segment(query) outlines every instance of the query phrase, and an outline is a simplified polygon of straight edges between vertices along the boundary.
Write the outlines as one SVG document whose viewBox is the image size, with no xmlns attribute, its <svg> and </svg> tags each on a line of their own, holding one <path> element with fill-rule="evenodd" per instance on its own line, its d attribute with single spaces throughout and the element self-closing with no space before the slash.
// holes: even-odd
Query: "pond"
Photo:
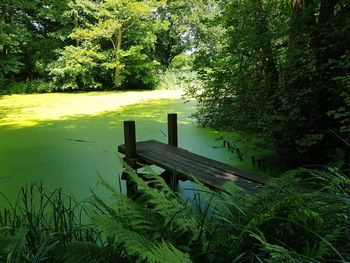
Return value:
<svg viewBox="0 0 350 263">
<path fill-rule="evenodd" d="M 213 159 L 230 164 L 238 168 L 254 172 L 262 172 L 252 165 L 250 156 L 253 150 L 239 140 L 237 142 L 242 152 L 247 158 L 241 160 L 234 154 L 222 147 L 222 137 L 232 140 L 239 139 L 238 135 L 231 132 L 224 132 L 206 128 L 200 128 L 190 116 L 195 112 L 195 101 L 185 103 L 178 92 L 169 91 L 165 92 L 154 91 L 152 92 L 95 93 L 63 94 L 45 94 L 4 96 L 0 98 L 0 192 L 7 196 L 10 200 L 15 200 L 21 187 L 32 182 L 42 181 L 48 189 L 62 187 L 65 192 L 72 193 L 78 201 L 91 195 L 91 190 L 99 192 L 98 179 L 99 175 L 112 185 L 119 189 L 119 176 L 122 171 L 119 155 L 116 149 L 118 145 L 123 143 L 123 120 L 135 120 L 137 140 L 155 139 L 167 143 L 167 113 L 178 112 L 179 130 L 179 146 L 186 149 Z M 0 198 L 0 206 L 4 205 L 4 200 Z M 125 185 L 120 186 L 125 190 Z"/>
</svg>

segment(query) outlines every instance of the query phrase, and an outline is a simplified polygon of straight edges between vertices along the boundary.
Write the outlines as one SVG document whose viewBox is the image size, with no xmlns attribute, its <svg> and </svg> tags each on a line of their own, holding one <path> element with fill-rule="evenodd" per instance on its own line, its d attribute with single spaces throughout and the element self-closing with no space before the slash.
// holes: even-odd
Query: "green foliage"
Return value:
<svg viewBox="0 0 350 263">
<path fill-rule="evenodd" d="M 194 71 L 182 70 L 172 70 L 170 69 L 166 71 L 159 73 L 160 75 L 160 82 L 157 88 L 163 90 L 173 90 L 171 89 L 178 90 L 183 90 L 187 92 L 190 90 L 196 89 L 200 89 L 202 84 L 196 73 Z"/>
<path fill-rule="evenodd" d="M 12 92 L 36 92 L 35 88 L 27 88 L 23 83 L 39 80 L 49 83 L 54 86 L 53 90 L 60 91 L 107 89 L 115 88 L 134 89 L 154 88 L 160 83 L 159 73 L 169 68 L 178 70 L 191 69 L 193 56 L 189 61 L 187 53 L 199 50 L 206 52 L 210 49 L 217 48 L 217 27 L 211 31 L 202 23 L 220 12 L 219 4 L 212 0 L 154 0 L 150 1 L 122 0 L 107 0 L 101 1 L 79 0 L 72 1 L 66 0 L 53 1 L 49 0 L 40 1 L 6 0 L 0 6 L 0 86 Z M 208 33 L 213 37 L 207 37 Z"/>
<path fill-rule="evenodd" d="M 44 80 L 37 79 L 37 80 L 21 82 L 15 82 L 10 84 L 2 91 L 0 93 L 16 93 L 20 94 L 33 93 L 42 93 L 55 91 L 55 87 L 52 83 L 43 81 Z"/>
<path fill-rule="evenodd" d="M 105 57 L 103 55 L 98 53 L 99 49 L 99 46 L 93 46 L 87 42 L 86 46 L 82 47 L 67 46 L 63 51 L 60 51 L 60 56 L 57 61 L 53 62 L 49 65 L 50 70 L 50 74 L 52 77 L 56 87 L 60 90 L 89 89 L 100 87 L 102 85 L 94 80 L 94 71 L 98 70 L 96 61 L 103 59 Z"/>
<path fill-rule="evenodd" d="M 263 258 L 270 262 L 321 261 L 339 260 L 345 261 L 339 250 L 347 251 L 347 245 L 343 246 L 343 240 L 348 238 L 347 219 L 343 218 L 349 211 L 348 194 L 344 192 L 338 196 L 339 185 L 333 183 L 327 175 L 331 174 L 333 179 L 337 178 L 346 185 L 350 182 L 342 176 L 324 171 L 318 171 L 303 169 L 291 172 L 280 179 L 272 180 L 257 196 L 249 197 L 238 189 L 234 189 L 233 185 L 229 186 L 226 193 L 213 198 L 213 207 L 216 212 L 218 220 L 214 223 L 219 224 L 217 236 L 220 245 L 225 244 L 221 257 L 231 260 L 239 255 L 241 261 L 256 261 Z M 317 182 L 322 178 L 324 187 Z M 299 174 L 307 179 L 299 179 Z"/>
<path fill-rule="evenodd" d="M 336 169 L 309 169 L 303 168 L 289 172 L 279 179 L 271 179 L 259 193 L 252 195 L 232 183 L 226 184 L 223 192 L 213 192 L 203 186 L 199 186 L 197 195 L 193 201 L 186 201 L 177 193 L 172 192 L 161 177 L 146 169 L 142 179 L 130 168 L 126 166 L 126 171 L 139 190 L 131 199 L 116 191 L 100 177 L 100 182 L 111 194 L 111 201 L 103 200 L 96 195 L 91 199 L 89 213 L 93 221 L 93 225 L 87 226 L 76 220 L 77 210 L 84 209 L 78 204 L 72 204 L 70 196 L 66 201 L 59 190 L 49 194 L 40 186 L 22 190 L 22 205 L 3 211 L 0 215 L 0 260 L 10 262 L 204 262 L 348 262 L 350 258 L 349 250 L 350 231 L 349 226 L 350 198 L 350 180 Z M 35 190 L 39 193 L 36 199 Z"/>
<path fill-rule="evenodd" d="M 171 191 L 162 179 L 151 173 L 144 175 L 145 181 L 137 176 L 134 171 L 127 167 L 125 168 L 133 182 L 137 184 L 139 193 L 133 201 L 117 193 L 109 185 L 105 186 L 113 192 L 113 202 L 110 206 L 95 196 L 96 206 L 99 214 L 95 219 L 96 225 L 125 255 L 132 256 L 134 260 L 152 261 L 160 258 L 163 253 L 169 260 L 181 256 L 180 262 L 185 261 L 187 252 L 193 262 L 254 262 L 258 261 L 279 262 L 345 262 L 349 260 L 349 241 L 350 235 L 348 214 L 350 210 L 349 195 L 350 180 L 335 169 L 302 169 L 291 171 L 278 179 L 272 179 L 257 195 L 251 195 L 231 183 L 226 185 L 224 191 L 220 193 L 213 192 L 203 186 L 199 187 L 198 194 L 194 202 L 188 203 Z M 161 252 L 155 252 L 154 247 L 161 248 Z M 206 199 L 206 206 L 202 205 Z M 169 248 L 166 244 L 172 244 Z"/>
<path fill-rule="evenodd" d="M 16 81 L 23 81 L 32 80 L 40 78 L 46 80 L 47 78 L 47 72 L 46 68 L 49 62 L 56 58 L 54 50 L 62 44 L 60 37 L 63 31 L 59 25 L 64 22 L 62 19 L 62 15 L 66 8 L 66 0 L 50 1 L 52 0 L 35 1 L 13 0 L 6 0 L 1 2 L 0 7 L 0 87 L 3 88 Z"/>
<path fill-rule="evenodd" d="M 71 197 L 65 197 L 59 190 L 49 194 L 40 185 L 22 190 L 21 205 L 11 206 L 11 210 L 5 210 L 0 213 L 0 261 L 15 262 L 212 262 L 348 262 L 350 258 L 350 231 L 349 226 L 350 198 L 350 180 L 335 168 L 321 168 L 316 169 L 302 168 L 287 173 L 278 179 L 271 179 L 259 193 L 252 195 L 232 183 L 226 184 L 223 192 L 214 192 L 201 185 L 197 187 L 195 198 L 191 201 L 184 200 L 179 193 L 172 192 L 163 179 L 147 168 L 140 178 L 130 167 L 125 166 L 125 171 L 137 186 L 138 191 L 131 199 L 116 191 L 101 178 L 100 182 L 111 194 L 111 201 L 106 201 L 94 194 L 90 201 L 88 212 L 93 224 L 86 225 L 77 219 L 80 210 L 85 210 L 86 206 L 74 203 Z"/>
<path fill-rule="evenodd" d="M 119 193 L 114 190 L 102 180 L 102 184 L 106 186 L 113 194 L 113 203 L 109 205 L 95 195 L 94 197 L 96 210 L 98 214 L 92 216 L 96 226 L 106 238 L 112 241 L 115 247 L 121 249 L 126 257 L 138 261 L 147 260 L 147 262 L 162 262 L 160 258 L 168 258 L 169 262 L 189 262 L 189 258 L 186 252 L 190 244 L 194 242 L 194 238 L 198 235 L 200 227 L 200 222 L 190 214 L 188 204 L 169 188 L 161 178 L 154 174 L 146 174 L 147 182 L 138 177 L 134 171 L 127 167 L 127 172 L 135 183 L 137 183 L 140 196 L 134 201 Z M 150 183 L 154 187 L 149 187 Z"/>
<path fill-rule="evenodd" d="M 177 56 L 181 56 L 184 52 L 192 49 L 194 44 L 193 32 L 193 20 L 192 16 L 196 16 L 193 13 L 195 7 L 204 5 L 201 1 L 193 2 L 195 1 L 167 0 L 165 4 L 160 7 L 157 12 L 162 25 L 157 33 L 157 39 L 155 44 L 156 50 L 155 57 L 165 69 L 170 68 L 173 61 Z"/>
<path fill-rule="evenodd" d="M 158 27 L 157 23 L 152 21 L 155 9 L 162 1 L 136 1 L 132 0 L 106 1 L 101 2 L 79 1 L 69 7 L 75 18 L 73 20 L 75 27 L 68 37 L 74 41 L 76 45 L 69 45 L 59 52 L 60 58 L 50 65 L 50 73 L 59 89 L 91 89 L 103 87 L 127 87 L 131 86 L 153 88 L 157 82 L 155 71 L 158 63 L 150 57 L 156 38 L 155 33 Z"/>
<path fill-rule="evenodd" d="M 343 55 L 342 55 L 338 61 L 333 61 L 329 63 L 336 68 L 339 73 L 332 77 L 338 87 L 342 87 L 340 92 L 336 94 L 337 101 L 339 101 L 340 105 L 333 109 L 327 112 L 328 116 L 331 116 L 337 122 L 340 127 L 338 127 L 339 135 L 346 141 L 350 141 L 350 114 L 349 110 L 350 106 L 350 77 L 348 73 L 350 69 L 350 51 L 348 51 Z"/>
<path fill-rule="evenodd" d="M 99 238 L 99 234 L 92 228 L 81 221 L 83 209 L 72 197 L 64 195 L 60 189 L 57 189 L 52 192 L 48 192 L 43 188 L 42 184 L 32 184 L 31 186 L 22 188 L 19 196 L 15 204 L 8 203 L 10 209 L 5 209 L 0 212 L 0 262 L 37 262 L 59 262 L 59 255 L 67 250 L 70 245 L 81 242 L 96 244 Z M 83 257 L 87 254 L 79 252 Z M 7 200 L 6 197 L 2 196 L 3 200 Z M 86 251 L 89 249 L 87 245 Z"/>
<path fill-rule="evenodd" d="M 250 0 L 245 2 L 233 1 L 222 7 L 222 13 L 205 23 L 210 30 L 220 25 L 224 29 L 216 45 L 211 49 L 199 49 L 200 58 L 196 61 L 198 70 L 206 84 L 204 91 L 196 91 L 200 107 L 197 115 L 200 122 L 206 125 L 237 129 L 245 132 L 262 134 L 273 139 L 280 154 L 289 164 L 304 163 L 319 163 L 331 161 L 327 153 L 341 148 L 345 156 L 349 156 L 349 149 L 340 138 L 348 141 L 349 107 L 348 101 L 349 43 L 349 17 L 345 15 L 349 9 L 349 3 L 323 0 L 309 1 L 304 5 L 299 1 L 270 1 Z"/>
</svg>

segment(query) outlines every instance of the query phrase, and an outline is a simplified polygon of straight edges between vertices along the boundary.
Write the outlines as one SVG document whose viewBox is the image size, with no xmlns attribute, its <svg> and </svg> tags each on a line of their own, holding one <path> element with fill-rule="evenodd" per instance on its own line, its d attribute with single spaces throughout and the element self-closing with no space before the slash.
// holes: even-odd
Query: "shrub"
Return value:
<svg viewBox="0 0 350 263">
<path fill-rule="evenodd" d="M 44 80 L 38 79 L 37 80 L 18 82 L 14 82 L 8 85 L 7 89 L 6 89 L 8 93 L 13 94 L 17 94 L 36 93 L 42 93 L 55 91 L 55 89 L 54 85 L 50 82 Z"/>
</svg>

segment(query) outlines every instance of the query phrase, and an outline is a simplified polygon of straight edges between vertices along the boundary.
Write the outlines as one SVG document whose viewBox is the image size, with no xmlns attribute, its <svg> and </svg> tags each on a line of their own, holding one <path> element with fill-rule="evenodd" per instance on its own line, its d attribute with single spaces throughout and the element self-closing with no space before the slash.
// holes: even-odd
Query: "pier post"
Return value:
<svg viewBox="0 0 350 263">
<path fill-rule="evenodd" d="M 135 122 L 133 121 L 124 121 L 124 132 L 125 152 L 125 161 L 133 168 L 137 167 L 136 166 L 136 139 L 135 126 Z"/>
<path fill-rule="evenodd" d="M 168 114 L 168 144 L 174 146 L 178 147 L 178 138 L 177 121 L 177 114 L 173 113 L 169 113 L 171 114 Z"/>
<path fill-rule="evenodd" d="M 136 141 L 135 122 L 133 121 L 124 121 L 124 132 L 125 154 L 125 162 L 132 168 L 136 170 L 137 169 L 136 158 Z M 137 187 L 135 183 L 131 182 L 127 175 L 123 174 L 122 178 L 126 180 L 127 196 L 131 197 L 136 193 Z"/>
<path fill-rule="evenodd" d="M 178 139 L 177 118 L 177 114 L 175 113 L 171 113 L 169 114 L 168 115 L 168 144 L 172 146 L 178 147 Z M 178 179 L 175 173 L 167 171 L 166 171 L 161 174 L 161 175 L 165 181 L 173 191 L 177 191 L 178 187 Z"/>
</svg>

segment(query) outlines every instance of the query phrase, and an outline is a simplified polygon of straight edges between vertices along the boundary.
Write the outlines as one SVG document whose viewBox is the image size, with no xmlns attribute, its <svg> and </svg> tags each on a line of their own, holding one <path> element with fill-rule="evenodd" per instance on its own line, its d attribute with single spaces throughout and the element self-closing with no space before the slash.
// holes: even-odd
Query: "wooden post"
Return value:
<svg viewBox="0 0 350 263">
<path fill-rule="evenodd" d="M 124 121 L 124 132 L 125 152 L 125 160 L 132 168 L 136 168 L 136 139 L 135 126 L 135 122 L 133 121 Z"/>
<path fill-rule="evenodd" d="M 136 139 L 135 126 L 135 122 L 133 121 L 124 121 L 124 132 L 125 154 L 125 161 L 128 165 L 134 169 L 137 169 L 136 160 Z M 135 183 L 131 182 L 127 175 L 124 174 L 123 176 L 126 180 L 127 194 L 128 197 L 131 197 L 136 193 L 137 187 Z"/>
<path fill-rule="evenodd" d="M 168 115 L 168 144 L 174 146 L 178 147 L 178 138 L 177 121 L 177 114 L 173 113 L 169 114 Z"/>
<path fill-rule="evenodd" d="M 252 156 L 251 159 L 253 165 L 255 165 L 256 161 L 255 156 Z"/>
<path fill-rule="evenodd" d="M 171 114 L 168 114 L 168 144 L 173 146 L 178 147 L 178 138 L 177 119 L 177 114 L 173 113 L 169 113 Z M 163 178 L 173 191 L 177 191 L 178 187 L 178 180 L 176 174 L 168 171 L 164 171 L 161 175 Z"/>
</svg>

